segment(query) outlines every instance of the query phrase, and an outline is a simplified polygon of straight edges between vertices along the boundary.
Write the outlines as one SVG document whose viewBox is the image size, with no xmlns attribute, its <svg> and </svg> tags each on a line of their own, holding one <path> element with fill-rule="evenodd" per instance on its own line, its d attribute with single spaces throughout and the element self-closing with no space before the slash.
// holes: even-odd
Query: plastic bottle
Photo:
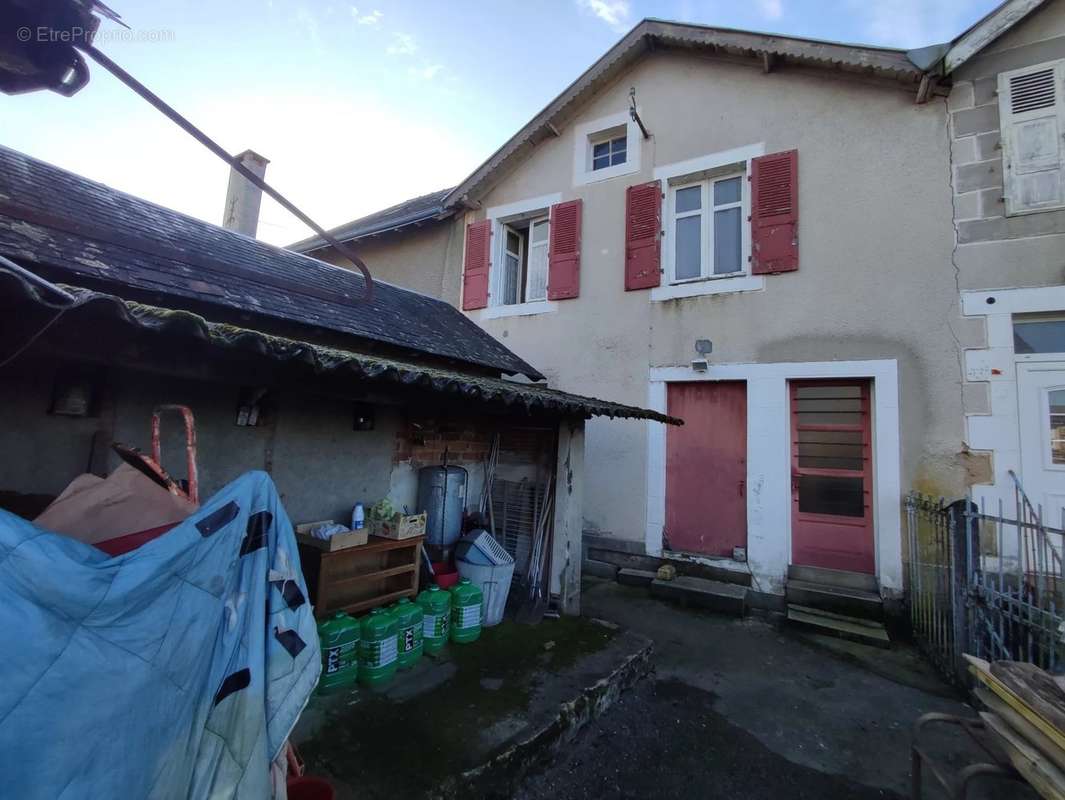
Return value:
<svg viewBox="0 0 1065 800">
<path fill-rule="evenodd" d="M 421 606 L 403 597 L 390 609 L 398 624 L 397 637 L 398 651 L 397 660 L 399 669 L 408 669 L 414 666 L 423 654 L 423 624 L 424 612 Z"/>
<path fill-rule="evenodd" d="M 451 630 L 450 635 L 451 641 L 458 643 L 469 643 L 475 641 L 481 633 L 481 621 L 483 596 L 481 590 L 467 578 L 462 578 L 459 583 L 449 590 L 452 596 L 451 623 Z"/>
<path fill-rule="evenodd" d="M 364 528 L 365 524 L 365 510 L 363 505 L 361 502 L 357 502 L 354 507 L 352 513 L 352 519 L 351 530 L 360 530 Z"/>
<path fill-rule="evenodd" d="M 424 613 L 423 622 L 423 647 L 425 653 L 432 654 L 439 652 L 446 644 L 448 640 L 451 605 L 451 594 L 434 583 L 430 585 L 417 596 L 416 602 L 422 609 Z"/>
<path fill-rule="evenodd" d="M 359 645 L 359 659 L 358 679 L 361 684 L 368 686 L 375 686 L 387 682 L 394 676 L 397 666 L 397 622 L 393 614 L 382 608 L 375 608 L 366 616 L 361 619 L 361 637 Z"/>
<path fill-rule="evenodd" d="M 322 663 L 322 670 L 318 688 L 319 694 L 326 694 L 343 689 L 353 684 L 356 680 L 358 668 L 358 650 L 360 639 L 360 623 L 344 612 L 337 612 L 334 616 L 318 624 Z"/>
</svg>

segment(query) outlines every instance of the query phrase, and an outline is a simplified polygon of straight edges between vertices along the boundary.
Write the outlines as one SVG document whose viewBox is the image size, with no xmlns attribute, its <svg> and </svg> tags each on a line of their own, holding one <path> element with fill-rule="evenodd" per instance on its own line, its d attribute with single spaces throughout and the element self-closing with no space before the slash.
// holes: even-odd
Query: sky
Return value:
<svg viewBox="0 0 1065 800">
<path fill-rule="evenodd" d="M 515 0 L 358 0 L 352 4 L 323 0 L 108 0 L 132 31 L 105 22 L 96 45 L 232 153 L 251 148 L 270 159 L 267 181 L 324 227 L 332 227 L 406 199 L 457 184 L 585 70 L 641 18 L 650 17 L 851 42 L 911 48 L 949 40 L 989 11 L 999 0 Z M 0 97 L 0 144 L 185 213 L 216 223 L 221 219 L 229 168 L 94 63 L 90 84 L 70 99 L 48 92 Z M 259 238 L 281 246 L 310 235 L 310 230 L 267 197 L 260 216 Z"/>
</svg>

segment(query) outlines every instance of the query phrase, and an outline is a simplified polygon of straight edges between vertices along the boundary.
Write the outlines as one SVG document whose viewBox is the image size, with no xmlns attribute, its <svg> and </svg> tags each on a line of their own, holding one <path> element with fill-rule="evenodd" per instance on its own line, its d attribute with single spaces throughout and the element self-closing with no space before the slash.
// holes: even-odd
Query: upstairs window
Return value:
<svg viewBox="0 0 1065 800">
<path fill-rule="evenodd" d="M 627 147 L 627 138 L 624 134 L 608 140 L 592 142 L 592 170 L 599 170 L 626 163 Z"/>
<path fill-rule="evenodd" d="M 698 180 L 681 181 L 669 187 L 669 213 L 667 238 L 672 240 L 668 251 L 672 264 L 671 281 L 676 283 L 742 274 L 746 271 L 744 209 L 747 201 L 744 175 L 732 173 Z"/>
<path fill-rule="evenodd" d="M 1065 64 L 1065 59 L 1000 73 L 998 87 L 1004 175 L 1004 195 L 1007 216 L 1065 208 Z"/>
<path fill-rule="evenodd" d="M 513 305 L 547 300 L 549 224 L 547 208 L 533 215 L 502 222 L 501 252 L 498 262 L 501 266 L 496 276 L 496 288 L 491 294 L 493 305 Z"/>
</svg>

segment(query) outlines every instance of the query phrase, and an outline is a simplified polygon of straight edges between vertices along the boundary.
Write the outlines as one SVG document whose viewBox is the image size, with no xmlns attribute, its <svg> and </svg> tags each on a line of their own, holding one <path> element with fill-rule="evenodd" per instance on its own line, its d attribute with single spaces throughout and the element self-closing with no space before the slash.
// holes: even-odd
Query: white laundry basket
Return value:
<svg viewBox="0 0 1065 800">
<path fill-rule="evenodd" d="M 459 576 L 467 578 L 481 589 L 483 595 L 482 608 L 482 625 L 487 627 L 499 624 L 502 620 L 514 569 L 514 563 L 498 565 L 483 565 L 475 564 L 456 558 L 456 564 Z"/>
</svg>

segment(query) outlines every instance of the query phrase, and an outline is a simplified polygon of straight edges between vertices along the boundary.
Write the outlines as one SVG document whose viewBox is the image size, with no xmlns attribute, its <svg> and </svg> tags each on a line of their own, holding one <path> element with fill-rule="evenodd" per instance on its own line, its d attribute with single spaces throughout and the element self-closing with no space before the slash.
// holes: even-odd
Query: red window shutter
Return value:
<svg viewBox="0 0 1065 800">
<path fill-rule="evenodd" d="M 548 283 L 547 296 L 549 300 L 556 300 L 574 298 L 579 295 L 582 201 L 578 199 L 553 205 L 550 212 L 550 233 L 548 259 Z"/>
<path fill-rule="evenodd" d="M 626 199 L 625 266 L 625 290 L 630 291 L 659 286 L 661 277 L 661 190 L 658 180 L 628 187 Z"/>
<path fill-rule="evenodd" d="M 491 221 L 486 219 L 467 226 L 465 248 L 465 255 L 463 275 L 463 297 L 462 306 L 463 310 L 472 310 L 486 307 L 488 302 L 489 273 L 490 261 Z"/>
<path fill-rule="evenodd" d="M 752 207 L 751 226 L 753 274 L 772 274 L 797 270 L 799 265 L 798 246 L 798 177 L 797 172 L 798 150 L 789 150 L 752 159 Z"/>
</svg>

